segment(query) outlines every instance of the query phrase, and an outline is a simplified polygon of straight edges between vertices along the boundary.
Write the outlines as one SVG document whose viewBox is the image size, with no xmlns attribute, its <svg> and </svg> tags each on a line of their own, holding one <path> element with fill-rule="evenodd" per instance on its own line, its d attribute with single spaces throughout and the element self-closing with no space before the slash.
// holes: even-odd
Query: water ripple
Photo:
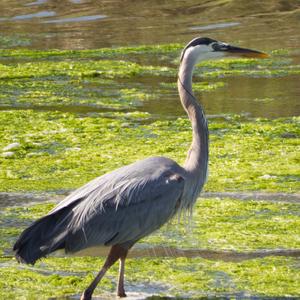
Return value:
<svg viewBox="0 0 300 300">
<path fill-rule="evenodd" d="M 51 20 L 43 21 L 43 23 L 51 24 L 52 23 L 56 23 L 54 24 L 61 23 L 79 22 L 93 21 L 103 19 L 108 17 L 104 15 L 91 15 L 89 16 L 84 16 L 74 17 L 66 18 Z"/>
<path fill-rule="evenodd" d="M 53 11 L 39 11 L 41 12 L 31 13 L 33 14 L 18 15 L 9 19 L 9 20 L 13 21 L 24 20 L 29 20 L 35 18 L 39 18 L 52 17 L 56 15 L 57 14 Z"/>
<path fill-rule="evenodd" d="M 208 30 L 222 28 L 231 27 L 240 25 L 240 23 L 238 22 L 225 22 L 227 23 L 222 23 L 212 24 L 201 26 L 194 26 L 189 28 L 189 29 L 194 31 L 199 30 Z"/>
</svg>

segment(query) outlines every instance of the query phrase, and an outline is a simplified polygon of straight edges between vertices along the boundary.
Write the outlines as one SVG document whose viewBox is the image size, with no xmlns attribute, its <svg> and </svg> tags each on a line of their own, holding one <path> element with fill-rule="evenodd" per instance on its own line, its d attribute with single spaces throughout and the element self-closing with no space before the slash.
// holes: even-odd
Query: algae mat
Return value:
<svg viewBox="0 0 300 300">
<path fill-rule="evenodd" d="M 181 162 L 183 161 L 191 139 L 191 130 L 189 120 L 180 118 L 167 121 L 152 120 L 149 114 L 141 112 L 96 114 L 84 117 L 72 113 L 46 112 L 38 112 L 29 110 L 0 111 L 1 124 L 3 129 L 0 133 L 0 149 L 2 148 L 0 183 L 3 191 L 48 191 L 74 188 L 97 176 L 128 163 L 153 155 L 164 155 Z M 224 191 L 249 190 L 295 192 L 299 189 L 299 138 L 299 117 L 271 120 L 262 119 L 246 120 L 239 116 L 229 116 L 224 120 L 210 120 L 210 178 L 205 191 Z"/>
<path fill-rule="evenodd" d="M 190 122 L 184 116 L 165 113 L 161 99 L 177 98 L 175 82 L 179 50 L 183 45 L 170 45 L 78 51 L 54 51 L 0 50 L 0 69 L 1 100 L 0 123 L 0 183 L 2 192 L 63 193 L 82 185 L 89 180 L 130 162 L 152 155 L 164 155 L 183 163 L 191 138 Z M 229 198 L 215 198 L 198 201 L 194 211 L 193 222 L 187 226 L 183 215 L 180 224 L 175 220 L 141 242 L 136 249 L 150 257 L 129 258 L 126 274 L 129 291 L 150 295 L 196 298 L 202 297 L 271 297 L 300 296 L 299 281 L 299 256 L 297 251 L 300 247 L 299 202 L 243 200 Z M 219 114 L 209 117 L 210 141 L 210 176 L 204 191 L 212 193 L 250 192 L 295 194 L 299 192 L 299 117 L 268 119 L 239 114 Z M 94 257 L 52 257 L 42 260 L 32 267 L 18 265 L 12 257 L 11 247 L 21 230 L 53 207 L 53 202 L 30 203 L 15 200 L 13 205 L 1 204 L 0 223 L 1 238 L 0 243 L 1 260 L 0 265 L 0 299 L 46 299 L 50 297 L 78 296 L 91 280 L 104 258 Z M 206 94 L 228 88 L 227 77 L 237 81 L 242 78 L 255 79 L 289 78 L 299 74 L 300 66 L 291 64 L 286 51 L 274 51 L 274 58 L 262 61 L 250 60 L 234 60 L 202 63 L 195 73 L 196 92 Z M 203 249 L 209 252 L 236 253 L 240 257 L 247 254 L 268 251 L 274 255 L 237 261 L 216 257 L 204 258 L 201 254 Z M 114 267 L 98 288 L 97 293 L 112 296 L 118 267 Z M 179 257 L 172 249 L 200 251 L 195 257 Z M 262 107 L 269 105 L 275 100 L 266 97 L 255 99 Z M 163 244 L 167 257 L 162 258 L 156 249 Z M 154 101 L 163 111 L 147 109 Z"/>
<path fill-rule="evenodd" d="M 250 250 L 263 253 L 262 249 L 300 249 L 299 230 L 300 204 L 274 203 L 267 201 L 243 201 L 217 198 L 215 199 L 202 199 L 196 204 L 194 221 L 188 230 L 184 224 L 170 223 L 153 235 L 141 241 L 133 252 L 142 251 L 146 257 L 128 259 L 127 270 L 127 285 L 130 291 L 148 292 L 151 287 L 156 286 L 155 295 L 169 295 L 186 296 L 193 298 L 212 295 L 216 296 L 237 295 L 267 297 L 299 295 L 299 252 L 294 258 L 289 251 L 282 251 L 280 258 L 273 250 L 272 256 L 252 259 L 240 255 Z M 44 203 L 32 205 L 6 208 L 1 215 L 1 247 L 3 254 L 1 261 L 1 272 L 3 280 L 1 282 L 1 296 L 7 299 L 38 299 L 79 294 L 93 277 L 97 267 L 103 263 L 103 258 L 91 257 L 51 257 L 40 261 L 34 266 L 20 266 L 10 258 L 12 242 L 24 227 L 53 207 L 55 203 Z M 237 251 L 230 257 L 220 255 L 209 259 L 201 257 L 201 251 L 192 258 L 180 257 L 173 252 L 171 247 L 182 249 L 205 249 L 209 250 Z M 114 266 L 97 290 L 96 294 L 111 294 L 115 290 L 117 271 L 117 266 Z M 165 249 L 164 259 L 155 251 L 155 245 L 163 245 Z"/>
</svg>

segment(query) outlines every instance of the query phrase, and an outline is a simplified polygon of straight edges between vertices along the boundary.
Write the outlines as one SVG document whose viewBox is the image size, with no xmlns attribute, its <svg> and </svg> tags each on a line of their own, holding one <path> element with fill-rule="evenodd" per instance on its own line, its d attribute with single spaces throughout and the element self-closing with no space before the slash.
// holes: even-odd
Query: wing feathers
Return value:
<svg viewBox="0 0 300 300">
<path fill-rule="evenodd" d="M 184 186 L 184 180 L 171 174 L 167 176 L 165 174 L 157 178 L 139 179 L 131 180 L 125 180 L 116 185 L 111 191 L 107 192 L 102 197 L 98 190 L 92 197 L 91 195 L 81 202 L 73 210 L 74 215 L 69 227 L 69 233 L 66 244 L 66 249 L 71 252 L 74 252 L 87 247 L 98 245 L 109 245 L 131 241 L 135 241 L 157 229 L 170 219 L 175 214 Z"/>
</svg>

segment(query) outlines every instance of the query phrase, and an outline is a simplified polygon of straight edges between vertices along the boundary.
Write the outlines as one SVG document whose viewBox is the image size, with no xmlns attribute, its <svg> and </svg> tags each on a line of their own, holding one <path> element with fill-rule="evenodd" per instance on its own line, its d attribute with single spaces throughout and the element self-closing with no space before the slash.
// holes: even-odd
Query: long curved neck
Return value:
<svg viewBox="0 0 300 300">
<path fill-rule="evenodd" d="M 204 112 L 200 104 L 196 100 L 193 94 L 192 87 L 192 80 L 193 70 L 197 60 L 192 57 L 188 56 L 183 58 L 179 69 L 178 80 L 178 89 L 182 105 L 187 113 L 192 125 L 193 136 L 192 143 L 188 152 L 184 167 L 189 172 L 197 176 L 198 180 L 200 179 L 202 186 L 206 179 L 208 163 L 208 132 L 207 121 L 205 117 Z"/>
</svg>

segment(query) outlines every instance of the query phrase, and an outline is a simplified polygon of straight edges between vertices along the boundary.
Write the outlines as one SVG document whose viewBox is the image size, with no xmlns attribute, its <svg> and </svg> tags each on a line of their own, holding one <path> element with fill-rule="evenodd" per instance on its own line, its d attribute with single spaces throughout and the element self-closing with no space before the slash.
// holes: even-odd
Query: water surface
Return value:
<svg viewBox="0 0 300 300">
<path fill-rule="evenodd" d="M 145 44 L 162 44 L 178 42 L 185 43 L 195 36 L 208 36 L 256 49 L 267 51 L 284 48 L 290 51 L 290 63 L 299 64 L 300 60 L 300 5 L 298 1 L 283 1 L 275 0 L 262 3 L 258 1 L 205 1 L 174 1 L 170 2 L 152 1 L 63 1 L 40 0 L 36 1 L 4 1 L 0 3 L 0 23 L 1 27 L 0 42 L 0 47 L 22 47 L 34 49 L 95 49 L 105 47 L 130 46 Z M 226 84 L 224 88 L 203 95 L 202 100 L 208 114 L 235 113 L 245 113 L 257 117 L 281 117 L 298 115 L 300 111 L 299 102 L 300 91 L 298 75 L 280 78 L 232 78 L 224 79 Z M 183 115 L 182 109 L 178 101 L 176 88 L 173 94 L 162 93 L 155 101 L 145 102 L 141 109 L 152 113 L 173 116 Z M 157 89 L 157 78 L 147 78 L 142 83 L 139 78 L 134 80 Z M 141 62 L 148 62 L 148 57 L 140 57 Z M 6 43 L 1 42 L 1 36 L 4 41 L 11 41 Z"/>
<path fill-rule="evenodd" d="M 47 0 L 8 1 L 0 1 L 0 47 L 5 49 L 26 48 L 37 50 L 72 50 L 109 48 L 176 43 L 184 44 L 196 36 L 207 36 L 235 44 L 268 52 L 283 49 L 283 55 L 277 58 L 284 66 L 297 67 L 300 63 L 300 2 L 295 0 L 248 1 L 211 1 L 182 0 L 166 1 L 141 1 L 123 0 L 107 1 L 71 0 L 67 1 Z M 274 284 L 268 282 L 273 296 L 278 287 L 283 286 L 285 291 L 278 291 L 278 295 L 285 295 L 287 288 L 291 295 L 299 264 L 299 249 L 288 225 L 296 223 L 299 209 L 293 206 L 300 202 L 298 195 L 276 194 L 262 195 L 258 193 L 217 193 L 205 194 L 209 197 L 218 197 L 213 204 L 206 200 L 195 217 L 197 233 L 186 235 L 186 248 L 182 246 L 182 232 L 170 227 L 150 237 L 145 247 L 138 245 L 130 255 L 141 258 L 132 261 L 137 274 L 144 256 L 151 257 L 145 268 L 152 267 L 153 257 L 166 257 L 167 264 L 178 258 L 192 257 L 193 261 L 174 264 L 172 271 L 182 267 L 179 274 L 198 275 L 201 279 L 197 284 L 205 281 L 215 284 L 206 289 L 198 288 L 195 293 L 216 297 L 260 299 L 261 275 L 267 274 L 268 281 L 282 272 L 283 277 Z M 137 74 L 131 78 L 117 78 L 111 83 L 82 79 L 72 80 L 66 76 L 17 79 L 9 86 L 9 80 L 0 79 L 2 86 L 0 111 L 33 110 L 39 115 L 45 111 L 69 112 L 83 118 L 94 113 L 108 113 L 114 111 L 139 111 L 151 113 L 151 119 L 172 119 L 185 115 L 179 102 L 176 86 L 169 88 L 162 87 L 161 83 L 169 84 L 176 81 L 176 76 L 158 76 L 150 73 L 144 76 Z M 241 114 L 247 117 L 261 117 L 272 118 L 298 116 L 300 111 L 299 103 L 300 89 L 298 75 L 275 76 L 246 76 L 226 76 L 218 78 L 196 78 L 194 82 L 207 81 L 212 84 L 222 82 L 223 86 L 211 91 L 196 92 L 209 117 L 218 117 L 230 114 Z M 12 245 L 20 231 L 37 217 L 34 210 L 26 217 L 37 202 L 49 200 L 49 194 L 0 194 L 2 243 L 3 254 L 1 267 L 8 270 L 9 275 L 24 268 L 16 281 L 35 283 L 34 290 L 38 288 L 33 277 L 26 277 L 23 271 L 30 271 L 29 267 L 20 267 L 8 256 L 12 255 Z M 180 49 L 175 55 L 159 53 L 150 54 L 144 53 L 127 56 L 122 54 L 112 59 L 134 62 L 142 65 L 163 66 L 177 68 Z M 155 268 L 144 276 L 146 283 L 136 280 L 129 288 L 129 295 L 134 299 L 144 299 L 153 294 L 168 294 L 168 286 L 163 280 L 161 284 L 149 283 L 149 276 L 153 276 Z M 38 276 L 48 271 L 47 279 L 70 274 L 84 279 L 87 272 L 96 272 L 99 262 L 88 267 L 84 264 L 84 272 L 76 270 L 70 273 L 62 267 L 63 272 L 54 264 L 54 272 L 42 262 L 40 266 L 31 268 Z M 125 91 L 143 92 L 151 97 L 119 107 L 112 105 L 98 105 L 87 100 L 108 99 L 118 104 Z M 0 58 L 0 64 L 9 67 L 37 61 L 28 57 Z M 67 104 L 49 104 L 47 91 L 52 96 L 64 97 L 71 101 Z M 25 297 L 32 289 L 22 284 L 15 292 Z M 1 176 L 15 176 L 11 171 L 18 160 L 13 160 Z M 162 275 L 170 270 L 156 259 L 156 263 Z M 235 203 L 222 199 L 227 197 L 248 200 Z M 189 286 L 191 281 L 180 276 L 190 292 L 194 289 Z M 28 101 L 18 101 L 28 93 L 33 93 Z M 52 283 L 51 290 L 60 289 L 63 285 Z M 95 250 L 84 255 L 106 255 Z M 60 299 L 80 299 L 79 293 L 75 295 Z M 11 282 L 7 280 L 6 292 L 11 293 Z M 236 252 L 233 247 L 240 247 L 239 239 L 246 244 Z M 220 266 L 224 260 L 226 267 L 229 273 L 224 272 Z M 245 279 L 239 270 L 254 276 Z M 185 295 L 180 286 L 175 294 Z M 209 275 L 209 280 L 203 276 L 202 269 Z M 46 87 L 34 90 L 34 84 Z M 51 199 L 56 202 L 62 197 L 56 196 Z M 228 274 L 236 274 L 228 282 Z M 112 149 L 110 159 L 114 156 L 116 149 Z M 27 170 L 22 170 L 26 182 Z M 95 63 L 103 58 L 93 57 Z M 49 149 L 61 146 L 54 143 Z M 259 207 L 261 200 L 269 200 Z M 48 61 L 61 59 L 47 57 Z M 32 92 L 42 92 L 38 97 Z M 135 121 L 135 126 L 139 127 L 140 121 Z M 49 175 L 49 168 L 42 175 Z M 48 293 L 42 290 L 37 295 Z M 224 245 L 233 249 L 222 249 Z M 236 268 L 238 262 L 245 263 Z M 243 287 L 230 286 L 234 283 Z M 96 170 L 103 168 L 103 162 Z M 71 61 L 72 57 L 61 60 Z M 166 247 L 161 247 L 162 239 Z M 111 299 L 112 294 L 108 294 L 107 299 Z M 226 203 L 231 212 L 225 209 Z M 9 299 L 16 298 L 13 293 Z M 210 222 L 210 228 L 204 227 Z M 47 263 L 51 266 L 51 258 Z M 133 276 L 133 271 L 127 277 Z"/>
</svg>

